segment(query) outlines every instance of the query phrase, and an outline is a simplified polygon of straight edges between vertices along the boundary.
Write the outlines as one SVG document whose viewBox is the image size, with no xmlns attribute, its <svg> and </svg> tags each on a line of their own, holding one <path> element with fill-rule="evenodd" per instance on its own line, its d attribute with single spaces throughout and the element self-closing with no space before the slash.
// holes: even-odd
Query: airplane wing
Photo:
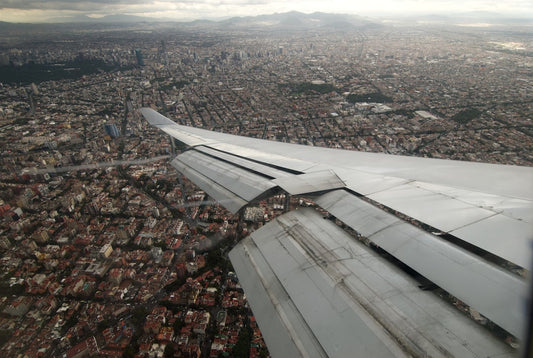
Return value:
<svg viewBox="0 0 533 358">
<path fill-rule="evenodd" d="M 309 197 L 333 220 L 326 220 L 315 210 L 299 210 L 284 214 L 253 233 L 234 248 L 229 254 L 272 356 L 336 357 L 357 356 L 516 356 L 518 351 L 494 337 L 510 335 L 520 339 L 525 336 L 528 294 L 527 275 L 532 260 L 533 186 L 533 168 L 391 155 L 314 147 L 263 140 L 226 134 L 179 125 L 148 107 L 140 110 L 148 122 L 185 144 L 189 148 L 171 162 L 174 167 L 234 214 L 250 203 L 278 192 Z M 421 289 L 419 276 L 439 287 L 445 298 Z M 465 313 L 452 307 L 449 296 Z"/>
</svg>

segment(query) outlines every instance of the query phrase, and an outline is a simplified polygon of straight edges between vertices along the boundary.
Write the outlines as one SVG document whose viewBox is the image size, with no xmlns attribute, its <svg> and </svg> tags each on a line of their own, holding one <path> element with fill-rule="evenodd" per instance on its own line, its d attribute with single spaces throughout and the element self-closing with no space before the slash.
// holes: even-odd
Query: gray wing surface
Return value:
<svg viewBox="0 0 533 358">
<path fill-rule="evenodd" d="M 511 272 L 530 268 L 533 227 L 533 168 L 503 165 L 399 156 L 322 148 L 269 141 L 220 133 L 179 125 L 151 109 L 144 108 L 140 111 L 149 123 L 187 145 L 188 149 L 173 160 L 172 165 L 234 214 L 251 202 L 277 191 L 312 197 L 318 206 L 371 243 L 464 303 L 513 336 L 520 338 L 524 335 L 527 293 L 527 284 L 524 278 Z M 498 341 L 472 320 L 449 313 L 449 306 L 433 294 L 421 291 L 402 271 L 385 263 L 359 241 L 342 236 L 342 230 L 312 211 L 300 211 L 283 215 L 237 245 L 230 256 L 273 356 L 284 356 L 283 349 L 302 356 L 344 356 L 348 352 L 358 352 L 357 356 L 389 356 L 414 355 L 473 356 L 512 355 L 517 353 Z M 326 321 L 338 328 L 333 336 L 330 328 L 320 327 Z M 355 340 L 352 331 L 361 332 L 361 341 Z M 275 341 L 280 345 L 279 354 L 275 354 Z M 456 331 L 465 333 L 458 335 L 449 334 Z"/>
</svg>

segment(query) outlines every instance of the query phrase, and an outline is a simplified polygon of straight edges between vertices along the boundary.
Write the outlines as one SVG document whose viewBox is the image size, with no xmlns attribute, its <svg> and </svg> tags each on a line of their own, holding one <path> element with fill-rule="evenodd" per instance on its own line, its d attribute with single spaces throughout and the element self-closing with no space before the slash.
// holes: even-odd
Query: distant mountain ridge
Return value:
<svg viewBox="0 0 533 358">
<path fill-rule="evenodd" d="M 51 18 L 31 25 L 56 24 L 134 24 L 142 23 L 155 24 L 169 23 L 187 27 L 201 27 L 207 29 L 235 29 L 254 28 L 298 30 L 316 29 L 320 28 L 327 29 L 335 29 L 339 30 L 372 26 L 379 26 L 383 23 L 379 19 L 347 14 L 316 12 L 308 14 L 296 11 L 262 15 L 212 19 L 201 19 L 186 21 L 169 18 L 159 18 L 122 14 L 109 15 L 97 18 L 84 15 Z M 533 23 L 533 14 L 523 14 L 523 16 L 514 16 L 484 11 L 450 14 L 427 14 L 398 16 L 398 20 L 434 23 L 459 24 L 473 21 L 491 23 Z M 14 23 L 2 22 L 0 27 L 5 27 L 10 25 L 23 25 Z M 384 14 L 383 19 L 393 18 Z"/>
<path fill-rule="evenodd" d="M 378 23 L 369 19 L 357 15 L 339 14 L 335 14 L 319 12 L 309 14 L 293 11 L 292 12 L 269 14 L 271 15 L 264 15 L 240 17 L 236 17 L 218 22 L 221 25 L 232 28 L 251 27 L 259 27 L 295 29 L 330 28 L 342 29 L 343 28 L 353 28 L 372 25 L 377 25 Z"/>
<path fill-rule="evenodd" d="M 70 22 L 99 23 L 125 23 L 148 22 L 154 22 L 169 21 L 150 17 L 130 15 L 118 14 L 113 15 L 107 15 L 102 17 L 96 18 L 83 15 L 52 18 L 45 22 L 50 23 L 66 23 Z"/>
<path fill-rule="evenodd" d="M 337 26 L 359 26 L 362 24 L 375 23 L 369 19 L 355 15 L 326 13 L 318 12 L 307 14 L 295 11 L 283 13 L 277 13 L 265 15 L 249 16 L 215 19 L 215 20 L 202 19 L 187 21 L 179 20 L 168 18 L 155 18 L 151 17 L 120 14 L 109 15 L 97 18 L 84 15 L 59 17 L 52 18 L 45 20 L 39 23 L 132 23 L 145 22 L 150 23 L 173 22 L 185 25 L 206 24 L 211 25 L 238 26 L 271 26 L 294 27 Z"/>
<path fill-rule="evenodd" d="M 0 22 L 0 30 L 24 31 L 35 27 L 46 29 L 50 31 L 56 31 L 77 25 L 81 27 L 106 26 L 116 27 L 141 25 L 147 29 L 159 26 L 176 26 L 183 29 L 215 31 L 231 30 L 282 31 L 297 31 L 318 30 L 335 31 L 382 26 L 379 22 L 355 15 L 341 14 L 334 14 L 319 12 L 309 14 L 294 11 L 290 12 L 265 15 L 237 17 L 215 20 L 195 20 L 186 22 L 169 19 L 160 19 L 140 16 L 126 15 L 110 15 L 98 18 L 90 17 L 83 15 L 53 18 L 46 22 L 29 24 Z"/>
</svg>

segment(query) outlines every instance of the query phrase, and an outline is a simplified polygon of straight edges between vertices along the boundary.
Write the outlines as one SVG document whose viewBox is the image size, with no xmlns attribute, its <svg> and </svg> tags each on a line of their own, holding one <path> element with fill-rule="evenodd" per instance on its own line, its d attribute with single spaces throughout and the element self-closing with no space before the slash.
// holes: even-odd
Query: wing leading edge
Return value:
<svg viewBox="0 0 533 358">
<path fill-rule="evenodd" d="M 398 260 L 467 304 L 473 309 L 516 337 L 523 337 L 527 285 L 524 279 L 486 260 L 486 255 L 497 257 L 512 267 L 529 268 L 531 259 L 531 243 L 533 216 L 533 168 L 396 156 L 318 148 L 230 135 L 180 125 L 150 109 L 144 108 L 140 111 L 149 123 L 189 146 L 189 150 L 175 157 L 172 165 L 232 212 L 236 212 L 249 203 L 276 191 L 283 190 L 292 195 L 311 194 L 317 204 L 343 223 Z M 307 303 L 300 300 L 300 295 L 312 295 L 311 283 L 325 273 L 318 274 L 298 291 L 285 287 L 291 268 L 272 264 L 273 252 L 262 250 L 254 239 L 256 235 L 267 236 L 267 229 L 239 244 L 230 255 L 268 345 L 279 338 L 268 338 L 270 330 L 281 332 L 281 325 L 287 329 L 296 350 L 303 356 L 342 356 L 336 351 L 349 342 L 329 344 L 331 337 L 315 330 L 316 317 L 306 316 Z M 388 312 L 358 314 L 368 309 L 358 296 L 353 296 L 355 312 L 351 322 L 338 321 L 339 326 L 369 319 L 367 314 L 378 322 L 377 326 L 364 324 L 374 335 L 381 329 L 389 332 L 390 323 L 381 316 Z M 336 274 L 315 287 L 321 292 L 338 289 L 339 275 L 364 280 L 358 270 L 354 271 L 346 267 L 355 257 L 342 257 L 328 260 L 344 262 Z M 334 248 L 305 251 L 306 255 L 292 258 L 302 267 L 320 265 Z M 325 246 L 326 237 L 313 237 L 314 231 L 300 230 L 293 254 L 311 242 Z M 429 317 L 407 309 L 402 315 L 413 316 L 412 329 L 417 332 Z M 282 216 L 279 220 L 296 220 L 302 228 L 314 221 L 314 215 L 306 211 L 304 217 Z M 393 283 L 400 278 L 374 277 L 373 286 L 389 283 L 391 292 L 399 288 Z M 441 344 L 447 347 L 450 342 L 438 342 L 431 348 L 423 344 L 410 353 L 430 352 Z M 271 312 L 264 315 L 256 313 L 269 300 L 279 319 Z M 432 233 L 445 234 L 467 244 L 458 246 Z M 306 331 L 318 341 L 301 343 Z M 451 327 L 467 327 L 477 332 L 479 328 L 456 322 Z M 301 350 L 307 345 L 316 348 L 317 355 Z M 327 294 L 326 300 L 332 304 L 341 298 Z M 413 341 L 413 336 L 400 338 L 394 335 L 393 340 Z M 264 275 L 271 278 L 263 287 L 257 283 L 264 281 Z M 327 221 L 319 220 L 318 230 L 322 230 Z M 287 322 L 302 322 L 288 329 Z M 444 334 L 448 328 L 439 327 L 434 329 Z M 399 300 L 393 310 L 402 310 Z M 383 336 L 377 333 L 377 339 L 384 344 Z M 309 269 L 302 269 L 302 275 L 308 276 Z M 388 343 L 389 353 L 397 350 Z M 274 231 L 275 223 L 265 225 Z M 291 229 L 286 234 L 294 239 Z M 351 290 L 348 296 L 361 291 Z M 287 300 L 287 308 L 280 300 Z"/>
</svg>

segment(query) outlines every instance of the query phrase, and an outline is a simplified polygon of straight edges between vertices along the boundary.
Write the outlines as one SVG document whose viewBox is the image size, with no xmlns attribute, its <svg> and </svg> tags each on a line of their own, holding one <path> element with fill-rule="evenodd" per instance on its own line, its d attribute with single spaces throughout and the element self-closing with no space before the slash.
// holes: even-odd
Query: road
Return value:
<svg viewBox="0 0 533 358">
<path fill-rule="evenodd" d="M 152 158 L 129 160 L 119 160 L 107 162 L 103 162 L 91 164 L 85 164 L 76 166 L 54 167 L 49 167 L 40 169 L 36 168 L 25 168 L 22 170 L 22 174 L 30 174 L 35 175 L 49 173 L 62 173 L 71 171 L 75 171 L 96 169 L 110 167 L 114 166 L 129 165 L 141 165 L 161 160 L 170 158 L 170 155 L 164 155 L 162 156 L 157 156 Z"/>
</svg>

